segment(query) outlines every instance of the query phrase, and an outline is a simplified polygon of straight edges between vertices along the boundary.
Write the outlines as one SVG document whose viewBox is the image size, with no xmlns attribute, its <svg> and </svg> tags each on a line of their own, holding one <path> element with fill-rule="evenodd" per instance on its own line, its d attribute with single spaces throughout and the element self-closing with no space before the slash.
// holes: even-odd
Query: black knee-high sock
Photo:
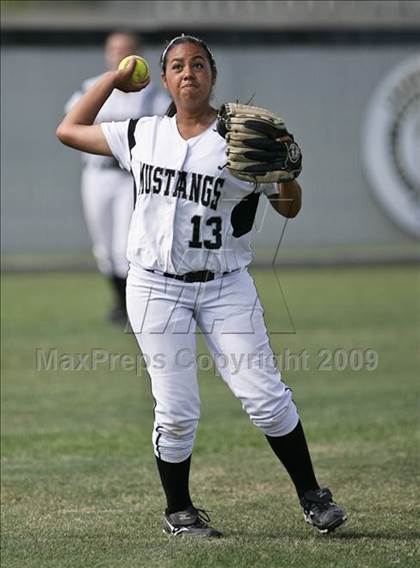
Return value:
<svg viewBox="0 0 420 568">
<path fill-rule="evenodd" d="M 288 472 L 294 484 L 300 499 L 306 491 L 319 489 L 313 468 L 310 456 L 301 422 L 299 421 L 295 429 L 285 436 L 277 437 L 266 436 L 271 447 Z"/>
<path fill-rule="evenodd" d="M 126 278 L 122 278 L 114 274 L 110 279 L 111 283 L 114 293 L 117 305 L 125 310 L 126 306 Z"/>
<path fill-rule="evenodd" d="M 156 458 L 159 473 L 161 481 L 167 500 L 167 505 L 166 514 L 170 514 L 175 512 L 184 510 L 192 504 L 189 492 L 189 474 L 191 459 L 190 455 L 185 461 L 178 463 L 174 463 L 166 462 L 157 457 Z"/>
</svg>

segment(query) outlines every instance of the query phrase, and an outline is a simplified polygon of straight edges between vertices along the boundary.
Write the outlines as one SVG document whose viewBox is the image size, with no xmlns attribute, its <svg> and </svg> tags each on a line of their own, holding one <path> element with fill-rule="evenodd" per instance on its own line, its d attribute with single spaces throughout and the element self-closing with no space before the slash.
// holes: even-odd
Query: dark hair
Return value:
<svg viewBox="0 0 420 568">
<path fill-rule="evenodd" d="M 194 36 L 182 34 L 181 36 L 178 36 L 169 41 L 163 51 L 160 58 L 160 64 L 162 73 L 166 73 L 167 56 L 169 52 L 174 46 L 185 43 L 192 43 L 202 47 L 206 54 L 210 65 L 213 76 L 216 76 L 217 70 L 215 59 L 208 45 L 201 39 Z M 176 115 L 176 107 L 174 102 L 172 100 L 165 114 L 170 117 Z"/>
<path fill-rule="evenodd" d="M 141 43 L 142 43 L 139 36 L 136 32 L 131 29 L 127 28 L 116 28 L 116 29 L 107 34 L 105 40 L 105 44 L 106 44 L 110 37 L 114 36 L 115 35 L 122 35 L 131 38 L 138 48 L 139 48 Z"/>
</svg>

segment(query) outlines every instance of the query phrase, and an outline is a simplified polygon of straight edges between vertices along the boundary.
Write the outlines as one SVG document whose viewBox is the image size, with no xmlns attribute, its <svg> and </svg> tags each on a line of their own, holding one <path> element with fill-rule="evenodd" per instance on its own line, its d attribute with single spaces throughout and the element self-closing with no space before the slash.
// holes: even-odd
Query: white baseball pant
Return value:
<svg viewBox="0 0 420 568">
<path fill-rule="evenodd" d="M 127 307 L 130 323 L 147 364 L 155 406 L 153 441 L 155 455 L 165 461 L 175 463 L 183 461 L 191 454 L 200 415 L 200 404 L 196 358 L 196 324 L 200 328 L 221 375 L 234 394 L 238 397 L 253 423 L 269 436 L 284 436 L 295 428 L 299 419 L 290 388 L 285 385 L 274 362 L 261 306 L 253 280 L 246 269 L 222 276 L 205 283 L 185 283 L 131 265 L 127 281 Z"/>
<path fill-rule="evenodd" d="M 121 278 L 125 278 L 128 270 L 128 262 L 126 257 L 128 232 L 133 209 L 133 180 L 130 174 L 118 168 L 101 168 L 85 166 L 82 175 L 82 198 L 86 222 L 93 245 L 93 252 L 98 268 L 103 275 L 110 276 L 115 275 Z"/>
</svg>

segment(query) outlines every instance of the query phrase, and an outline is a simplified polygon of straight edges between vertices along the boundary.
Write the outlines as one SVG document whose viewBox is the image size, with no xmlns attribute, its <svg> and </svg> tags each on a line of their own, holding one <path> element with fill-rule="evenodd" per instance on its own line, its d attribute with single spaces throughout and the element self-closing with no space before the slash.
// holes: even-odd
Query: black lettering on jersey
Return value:
<svg viewBox="0 0 420 568">
<path fill-rule="evenodd" d="M 187 177 L 187 172 L 183 171 L 179 171 L 177 182 L 173 194 L 174 197 L 181 197 L 184 199 L 188 198 L 187 197 L 186 193 Z"/>
<path fill-rule="evenodd" d="M 143 189 L 143 194 L 147 194 L 150 193 L 149 179 L 149 175 L 150 165 L 148 164 L 146 164 L 144 172 Z"/>
<path fill-rule="evenodd" d="M 203 185 L 201 195 L 201 201 L 202 205 L 207 206 L 209 206 L 212 193 L 212 187 L 211 185 L 214 180 L 215 179 L 211 176 L 205 176 L 204 180 L 203 181 Z"/>
<path fill-rule="evenodd" d="M 145 170 L 146 164 L 142 163 L 140 171 L 140 177 L 139 190 L 139 194 L 143 194 L 144 192 L 145 174 Z"/>
<path fill-rule="evenodd" d="M 210 204 L 210 208 L 214 210 L 217 210 L 218 203 L 221 196 L 221 191 L 218 189 L 223 187 L 225 180 L 224 178 L 216 178 L 215 181 L 213 189 L 214 197 Z"/>
<path fill-rule="evenodd" d="M 191 179 L 190 191 L 188 199 L 197 203 L 199 202 L 200 194 L 202 179 L 202 174 L 197 174 L 193 172 L 191 178 Z"/>
<path fill-rule="evenodd" d="M 151 188 L 152 182 L 151 184 L 152 178 L 152 172 L 153 166 L 151 165 L 147 165 L 147 176 L 146 174 L 147 179 L 146 188 L 146 192 L 147 194 L 151 192 Z"/>
<path fill-rule="evenodd" d="M 167 196 L 169 195 L 170 186 L 172 179 L 175 175 L 176 171 L 171 169 L 166 168 L 164 172 L 167 178 L 167 181 L 166 186 L 164 191 L 164 195 Z"/>
<path fill-rule="evenodd" d="M 259 201 L 260 195 L 261 194 L 252 192 L 242 199 L 233 209 L 231 215 L 231 223 L 233 230 L 233 236 L 238 238 L 246 234 L 251 231 L 254 221 Z"/>
<path fill-rule="evenodd" d="M 175 186 L 172 195 L 173 197 L 188 200 L 204 206 L 216 211 L 222 194 L 222 189 L 225 182 L 225 178 L 215 177 L 194 172 L 188 172 L 154 166 L 150 164 L 141 163 L 139 181 L 138 195 L 149 194 L 162 194 L 169 197 L 171 185 L 177 175 Z"/>
<path fill-rule="evenodd" d="M 153 168 L 153 180 L 154 184 L 152 188 L 153 193 L 160 193 L 162 186 L 162 176 L 163 168 L 159 167 L 155 167 L 157 168 Z"/>
</svg>

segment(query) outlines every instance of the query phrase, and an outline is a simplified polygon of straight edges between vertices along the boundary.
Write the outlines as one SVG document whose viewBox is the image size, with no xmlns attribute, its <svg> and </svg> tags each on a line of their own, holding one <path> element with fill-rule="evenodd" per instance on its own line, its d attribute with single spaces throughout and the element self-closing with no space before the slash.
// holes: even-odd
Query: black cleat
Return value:
<svg viewBox="0 0 420 568">
<path fill-rule="evenodd" d="M 300 502 L 303 509 L 305 521 L 316 528 L 320 532 L 324 534 L 332 532 L 337 528 L 345 523 L 347 519 L 347 515 L 346 511 L 333 502 L 331 491 L 327 488 L 322 489 L 306 491 Z"/>
<path fill-rule="evenodd" d="M 206 512 L 207 511 L 190 506 L 188 509 L 170 514 L 164 514 L 164 531 L 173 536 L 185 536 L 215 538 L 223 537 L 223 534 L 207 524 L 211 520 Z"/>
</svg>

